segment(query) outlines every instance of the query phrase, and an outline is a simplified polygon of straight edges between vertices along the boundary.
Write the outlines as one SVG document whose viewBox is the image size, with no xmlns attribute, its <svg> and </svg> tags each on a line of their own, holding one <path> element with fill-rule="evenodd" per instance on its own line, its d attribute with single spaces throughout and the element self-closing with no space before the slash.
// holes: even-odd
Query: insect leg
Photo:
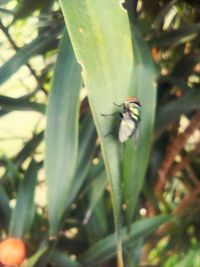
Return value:
<svg viewBox="0 0 200 267">
<path fill-rule="evenodd" d="M 108 114 L 101 114 L 101 116 L 108 117 L 106 116 L 111 116 L 120 115 L 121 116 L 119 112 L 114 112 L 116 113 Z"/>
<path fill-rule="evenodd" d="M 114 105 L 118 107 L 122 107 L 124 104 L 125 103 L 119 104 L 115 104 L 117 103 L 113 102 Z"/>
</svg>

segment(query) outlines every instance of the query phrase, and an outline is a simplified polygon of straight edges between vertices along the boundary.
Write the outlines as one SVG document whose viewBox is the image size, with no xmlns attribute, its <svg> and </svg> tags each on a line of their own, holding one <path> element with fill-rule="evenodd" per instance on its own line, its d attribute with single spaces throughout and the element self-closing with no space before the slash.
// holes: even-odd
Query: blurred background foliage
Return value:
<svg viewBox="0 0 200 267">
<path fill-rule="evenodd" d="M 144 40 L 139 50 L 148 44 L 156 71 L 157 92 L 154 133 L 147 140 L 151 150 L 147 166 L 141 161 L 138 167 L 140 173 L 146 173 L 144 181 L 137 189 L 130 187 L 137 198 L 137 204 L 131 217 L 128 234 L 126 230 L 126 217 L 123 213 L 113 220 L 112 184 L 108 183 L 102 155 L 94 122 L 87 99 L 86 81 L 81 79 L 81 70 L 75 58 L 65 26 L 64 18 L 59 2 L 55 0 L 32 1 L 28 0 L 0 0 L 0 7 L 0 125 L 0 228 L 1 240 L 10 234 L 26 241 L 28 253 L 25 266 L 94 266 L 103 267 L 116 266 L 115 234 L 116 220 L 122 229 L 121 236 L 125 266 L 200 267 L 199 229 L 200 221 L 200 87 L 200 1 L 152 0 L 127 1 L 122 5 L 128 12 L 130 24 L 138 28 Z M 46 118 L 48 118 L 47 131 L 45 136 L 46 148 L 44 154 L 44 131 L 46 127 Z M 149 88 L 142 88 L 142 98 L 146 95 Z M 45 180 L 44 158 L 46 162 L 47 184 Z M 123 200 L 120 204 L 125 214 L 126 206 Z M 145 103 L 152 102 L 151 98 L 145 98 Z M 132 177 L 136 179 L 143 181 L 143 177 Z M 122 30 L 114 27 L 114 33 Z M 47 199 L 49 206 L 49 220 L 48 218 Z M 77 43 L 73 50 L 78 52 Z M 127 181 L 126 188 L 131 185 Z M 133 163 L 129 161 L 130 167 Z M 47 187 L 49 194 L 47 198 Z"/>
</svg>

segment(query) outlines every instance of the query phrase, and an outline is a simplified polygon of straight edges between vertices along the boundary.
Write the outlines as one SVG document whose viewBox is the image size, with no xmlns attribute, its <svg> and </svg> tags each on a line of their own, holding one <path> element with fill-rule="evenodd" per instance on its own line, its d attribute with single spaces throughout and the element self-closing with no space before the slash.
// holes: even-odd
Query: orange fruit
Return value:
<svg viewBox="0 0 200 267">
<path fill-rule="evenodd" d="M 26 249 L 25 245 L 23 241 L 19 239 L 11 237 L 6 239 L 0 243 L 0 262 L 5 265 L 10 266 L 15 266 L 20 264 L 24 261 L 26 253 Z"/>
</svg>

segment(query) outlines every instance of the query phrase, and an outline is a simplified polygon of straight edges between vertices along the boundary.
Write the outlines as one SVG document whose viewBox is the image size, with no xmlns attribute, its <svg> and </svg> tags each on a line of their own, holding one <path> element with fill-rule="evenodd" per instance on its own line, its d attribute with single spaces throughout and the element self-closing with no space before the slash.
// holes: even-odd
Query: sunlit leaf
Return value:
<svg viewBox="0 0 200 267">
<path fill-rule="evenodd" d="M 104 159 L 106 170 L 112 189 L 111 192 L 117 233 L 119 228 L 120 220 L 119 211 L 121 203 L 120 180 L 121 176 L 120 169 L 120 161 L 119 150 L 122 145 L 111 135 L 105 138 L 105 135 L 113 129 L 115 122 L 111 117 L 105 118 L 101 114 L 109 114 L 115 112 L 116 108 L 112 102 L 123 103 L 131 93 L 129 89 L 133 64 L 132 47 L 130 29 L 127 13 L 120 4 L 120 1 L 110 0 L 112 1 L 103 0 L 99 1 L 66 1 L 62 0 L 60 1 L 67 26 L 77 58 L 82 66 L 82 74 L 85 85 L 88 90 L 89 101 L 97 131 L 100 138 L 102 151 Z M 120 243 L 118 241 L 118 247 L 119 255 L 121 254 Z"/>
</svg>

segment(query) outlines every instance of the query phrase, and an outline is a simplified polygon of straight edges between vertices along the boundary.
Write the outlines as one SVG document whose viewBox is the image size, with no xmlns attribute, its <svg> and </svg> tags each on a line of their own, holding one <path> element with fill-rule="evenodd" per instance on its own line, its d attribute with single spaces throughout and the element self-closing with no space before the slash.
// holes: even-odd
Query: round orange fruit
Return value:
<svg viewBox="0 0 200 267">
<path fill-rule="evenodd" d="M 24 261 L 26 253 L 26 249 L 25 245 L 23 241 L 19 239 L 10 237 L 6 239 L 0 243 L 0 262 L 5 265 L 10 266 L 14 266 L 19 265 Z"/>
</svg>

